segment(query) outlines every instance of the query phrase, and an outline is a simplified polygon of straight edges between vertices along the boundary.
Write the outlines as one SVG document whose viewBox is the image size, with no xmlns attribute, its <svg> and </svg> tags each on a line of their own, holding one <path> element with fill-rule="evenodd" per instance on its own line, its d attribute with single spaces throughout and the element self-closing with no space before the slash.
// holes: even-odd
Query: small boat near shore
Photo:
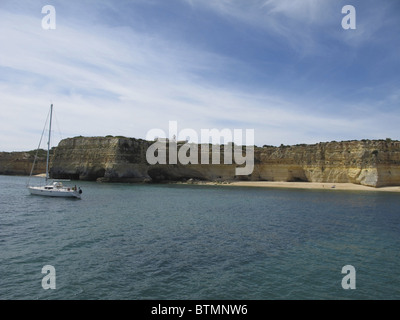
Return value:
<svg viewBox="0 0 400 320">
<path fill-rule="evenodd" d="M 35 195 L 53 197 L 59 197 L 74 198 L 81 199 L 82 189 L 75 186 L 71 187 L 64 186 L 61 181 L 54 181 L 51 183 L 49 183 L 49 160 L 50 148 L 51 132 L 52 118 L 53 108 L 53 104 L 51 104 L 50 111 L 50 115 L 49 130 L 47 154 L 46 165 L 46 173 L 44 174 L 45 180 L 45 185 L 41 186 L 30 186 L 29 183 L 30 179 L 32 176 L 33 171 L 37 156 L 36 153 L 35 158 L 31 171 L 30 176 L 27 187 L 31 195 Z M 40 142 L 38 149 L 39 151 Z"/>
<path fill-rule="evenodd" d="M 44 186 L 29 186 L 28 188 L 30 192 L 32 195 L 36 195 L 56 197 L 66 197 L 81 198 L 82 191 L 79 187 L 77 190 L 76 186 L 72 187 L 67 187 L 62 184 L 63 183 L 59 181 L 55 181 L 51 184 L 47 184 Z"/>
</svg>

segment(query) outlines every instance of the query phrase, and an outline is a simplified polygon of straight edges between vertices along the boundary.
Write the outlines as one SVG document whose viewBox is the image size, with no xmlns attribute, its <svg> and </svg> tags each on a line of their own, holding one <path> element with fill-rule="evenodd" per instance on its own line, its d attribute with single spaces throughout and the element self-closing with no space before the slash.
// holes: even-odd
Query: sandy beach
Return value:
<svg viewBox="0 0 400 320">
<path fill-rule="evenodd" d="M 267 181 L 242 181 L 238 182 L 231 182 L 226 186 L 254 187 L 277 188 L 286 188 L 309 189 L 314 189 L 333 190 L 331 191 L 338 190 L 362 191 L 383 192 L 400 192 L 400 186 L 393 186 L 377 188 L 360 185 L 349 183 L 328 183 L 306 182 L 289 182 Z"/>
</svg>

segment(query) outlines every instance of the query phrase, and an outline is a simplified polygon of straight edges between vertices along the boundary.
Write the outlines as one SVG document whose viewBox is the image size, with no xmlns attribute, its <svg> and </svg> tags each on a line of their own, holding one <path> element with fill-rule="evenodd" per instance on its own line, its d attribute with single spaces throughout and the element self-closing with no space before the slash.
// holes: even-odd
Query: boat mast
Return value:
<svg viewBox="0 0 400 320">
<path fill-rule="evenodd" d="M 52 118 L 53 104 L 51 104 L 50 110 L 50 114 L 49 131 L 48 144 L 47 153 L 46 170 L 46 184 L 49 177 L 49 160 L 50 144 L 51 136 Z"/>
</svg>

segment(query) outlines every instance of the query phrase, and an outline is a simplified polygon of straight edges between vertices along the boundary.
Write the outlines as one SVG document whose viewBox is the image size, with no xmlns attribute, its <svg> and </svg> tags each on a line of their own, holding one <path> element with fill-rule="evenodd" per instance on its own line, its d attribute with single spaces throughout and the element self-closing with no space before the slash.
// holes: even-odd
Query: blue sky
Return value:
<svg viewBox="0 0 400 320">
<path fill-rule="evenodd" d="M 0 151 L 32 150 L 37 147 L 50 104 L 55 106 L 54 144 L 65 137 L 119 135 L 144 139 L 149 130 L 159 128 L 168 133 L 168 121 L 178 121 L 178 131 L 189 127 L 200 133 L 200 129 L 254 129 L 256 146 L 269 145 L 311 143 L 336 140 L 400 138 L 398 127 L 400 120 L 400 1 L 339 0 L 130 0 L 36 1 L 0 0 Z M 356 30 L 342 29 L 342 7 L 349 4 L 356 8 Z M 56 10 L 56 30 L 42 29 L 42 8 L 52 4 Z"/>
</svg>

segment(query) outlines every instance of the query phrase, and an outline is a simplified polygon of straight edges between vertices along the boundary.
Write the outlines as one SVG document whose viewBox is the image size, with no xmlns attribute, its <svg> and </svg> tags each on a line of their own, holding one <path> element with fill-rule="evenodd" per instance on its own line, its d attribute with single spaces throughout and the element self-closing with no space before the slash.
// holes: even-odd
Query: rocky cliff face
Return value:
<svg viewBox="0 0 400 320">
<path fill-rule="evenodd" d="M 59 179 L 99 180 L 106 181 L 118 181 L 131 182 L 142 181 L 151 177 L 147 174 L 148 166 L 146 163 L 146 152 L 147 148 L 151 143 L 143 140 L 113 137 L 76 137 L 62 140 L 58 146 L 53 159 L 50 172 L 53 177 Z"/>
<path fill-rule="evenodd" d="M 31 171 L 35 156 L 36 151 L 31 151 L 27 152 L 0 152 L 0 175 L 29 175 Z M 46 151 L 40 149 L 33 172 L 34 175 L 44 173 L 46 172 Z"/>
<path fill-rule="evenodd" d="M 224 146 L 220 147 L 220 164 L 204 164 L 201 160 L 204 153 L 198 145 L 198 164 L 173 164 L 168 161 L 170 152 L 167 144 L 165 149 L 167 164 L 150 165 L 146 159 L 146 151 L 155 142 L 131 138 L 117 137 L 77 137 L 62 140 L 52 153 L 50 174 L 54 178 L 63 178 L 78 180 L 93 180 L 117 182 L 164 181 L 179 181 L 194 179 L 213 181 L 236 180 L 265 181 L 292 181 L 342 183 L 352 183 L 376 187 L 400 185 L 400 142 L 389 140 L 369 140 L 319 143 L 312 145 L 304 145 L 273 147 L 269 146 L 254 148 L 254 171 L 246 176 L 236 175 L 237 164 L 224 164 Z M 24 152 L 0 153 L 0 174 L 29 175 L 34 158 L 35 152 Z M 45 173 L 46 154 L 43 150 L 39 155 L 33 174 Z M 182 144 L 177 145 L 178 152 Z M 212 156 L 208 154 L 210 163 Z"/>
<path fill-rule="evenodd" d="M 338 183 L 353 183 L 376 187 L 395 185 L 400 185 L 400 142 L 396 141 L 370 140 L 352 141 L 321 143 L 313 145 L 301 145 L 275 148 L 273 147 L 258 149 L 258 156 L 259 162 L 252 175 L 252 180 L 293 181 L 327 182 Z"/>
<path fill-rule="evenodd" d="M 400 142 L 388 140 L 371 140 L 318 143 L 313 145 L 304 145 L 273 147 L 254 147 L 254 170 L 250 175 L 244 176 L 235 175 L 236 164 L 201 164 L 199 151 L 199 164 L 160 164 L 150 165 L 146 160 L 146 151 L 153 142 L 130 138 L 116 137 L 76 137 L 61 141 L 55 152 L 52 164 L 51 173 L 53 177 L 88 180 L 131 182 L 150 180 L 154 181 L 198 179 L 203 180 L 241 180 L 264 181 L 293 181 L 339 183 L 353 183 L 376 187 L 395 185 L 400 185 Z M 167 146 L 166 151 L 168 160 L 169 151 Z M 223 147 L 220 158 L 224 157 Z"/>
</svg>

